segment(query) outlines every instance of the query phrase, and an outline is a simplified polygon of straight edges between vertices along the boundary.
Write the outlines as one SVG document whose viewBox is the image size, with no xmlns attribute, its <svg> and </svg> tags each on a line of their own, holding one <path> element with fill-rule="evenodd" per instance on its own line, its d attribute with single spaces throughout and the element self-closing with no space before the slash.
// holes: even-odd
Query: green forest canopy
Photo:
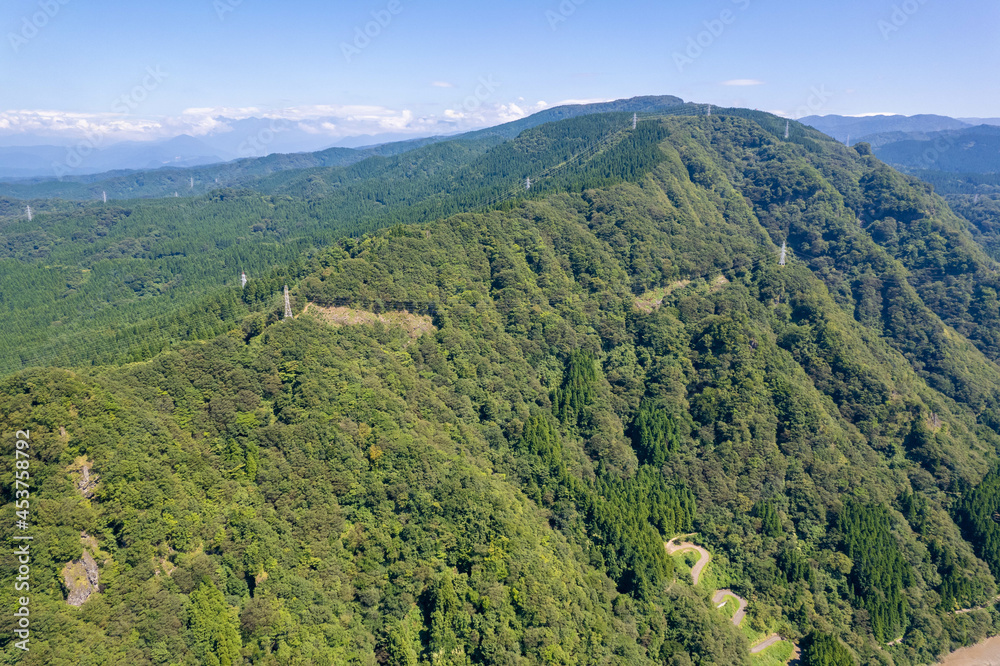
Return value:
<svg viewBox="0 0 1000 666">
<path fill-rule="evenodd" d="M 942 652 L 997 631 L 994 533 L 998 408 L 996 266 L 940 197 L 867 155 L 801 130 L 786 141 L 776 118 L 743 112 L 658 119 L 531 196 L 505 205 L 342 239 L 307 236 L 293 257 L 275 230 L 274 255 L 259 264 L 267 281 L 199 295 L 219 303 L 215 329 L 165 335 L 153 324 L 136 325 L 121 348 L 142 350 L 120 366 L 86 352 L 62 369 L 23 369 L 0 384 L 0 415 L 6 431 L 32 429 L 38 642 L 21 663 L 374 663 L 751 664 L 747 641 L 710 602 L 706 592 L 676 579 L 662 542 L 691 531 L 712 551 L 715 580 L 751 600 L 746 621 L 752 630 L 800 641 L 810 663 L 930 663 Z M 301 310 L 304 304 L 390 310 L 394 303 L 433 303 L 434 329 L 415 337 L 389 324 L 334 326 Z M 232 201 L 154 202 L 117 221 L 123 230 L 160 211 L 217 207 L 218 233 L 233 221 L 305 204 L 234 192 Z M 12 279 L 71 258 L 73 218 L 54 215 L 40 227 L 53 238 L 46 257 L 9 256 Z M 102 589 L 78 609 L 67 605 L 61 571 L 86 549 L 99 563 Z M 185 313 L 154 298 L 132 301 L 138 322 Z M 299 316 L 281 321 L 275 296 L 287 279 Z M 109 333 L 97 309 L 77 324 L 81 336 Z M 555 164 L 562 124 L 535 137 L 553 142 L 537 163 Z M 55 279 L 38 290 L 57 312 L 65 288 Z M 91 498 L 77 486 L 87 464 L 97 478 Z M 793 260 L 779 268 L 774 250 L 785 240 Z M 493 154 L 513 164 L 522 141 Z M 7 641 L 3 652 L 10 663 L 22 655 Z M 73 262 L 110 261 L 82 251 Z M 8 578 L 0 588 L 9 607 L 13 588 Z M 102 277 L 111 308 L 121 305 Z"/>
</svg>

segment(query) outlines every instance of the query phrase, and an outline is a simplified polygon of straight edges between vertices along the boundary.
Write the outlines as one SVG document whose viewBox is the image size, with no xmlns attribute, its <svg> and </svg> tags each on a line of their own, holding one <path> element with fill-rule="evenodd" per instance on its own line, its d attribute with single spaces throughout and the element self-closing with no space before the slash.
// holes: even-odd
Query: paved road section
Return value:
<svg viewBox="0 0 1000 666">
<path fill-rule="evenodd" d="M 676 545 L 673 539 L 665 544 L 666 551 L 668 555 L 691 550 L 698 552 L 700 557 L 692 569 L 692 576 L 693 582 L 696 586 L 705 567 L 711 559 L 711 555 L 706 549 L 689 542 L 683 542 Z"/>
<path fill-rule="evenodd" d="M 739 607 L 737 611 L 732 618 L 732 623 L 738 627 L 744 619 L 748 602 L 743 598 L 737 595 L 730 590 L 726 589 L 722 589 L 715 592 L 712 598 L 713 603 L 718 605 L 724 601 L 726 597 L 731 597 L 737 600 Z"/>
</svg>

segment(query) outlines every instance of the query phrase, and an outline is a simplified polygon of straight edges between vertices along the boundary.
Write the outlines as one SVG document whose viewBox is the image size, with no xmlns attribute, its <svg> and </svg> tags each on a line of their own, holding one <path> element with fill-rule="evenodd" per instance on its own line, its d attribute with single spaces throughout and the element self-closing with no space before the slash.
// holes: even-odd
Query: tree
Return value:
<svg viewBox="0 0 1000 666">
<path fill-rule="evenodd" d="M 192 643 L 193 652 L 208 666 L 236 666 L 242 663 L 241 649 L 242 647 L 236 610 L 227 605 L 222 594 L 211 581 L 203 580 L 190 595 L 191 600 L 188 615 L 188 628 Z"/>
</svg>

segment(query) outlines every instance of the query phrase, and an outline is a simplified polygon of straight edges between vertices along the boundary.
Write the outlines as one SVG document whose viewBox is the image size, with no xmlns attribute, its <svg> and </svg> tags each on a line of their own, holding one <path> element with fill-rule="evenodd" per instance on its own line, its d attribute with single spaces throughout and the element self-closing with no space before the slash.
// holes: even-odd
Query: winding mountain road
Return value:
<svg viewBox="0 0 1000 666">
<path fill-rule="evenodd" d="M 704 570 L 711 559 L 711 553 L 704 548 L 690 542 L 674 543 L 678 539 L 688 535 L 683 535 L 664 543 L 665 548 L 668 555 L 690 551 L 699 553 L 699 558 L 691 570 L 693 583 L 697 585 Z M 748 601 L 728 589 L 720 589 L 715 592 L 711 600 L 717 606 L 721 606 L 725 601 L 727 597 L 732 597 L 738 602 L 739 608 L 730 621 L 738 628 L 745 617 Z M 773 645 L 783 640 L 783 637 L 775 633 L 754 645 L 750 647 L 750 654 L 756 654 L 762 652 Z M 793 658 L 795 658 L 798 650 L 796 646 Z"/>
<path fill-rule="evenodd" d="M 759 653 L 778 642 L 783 640 L 781 636 L 777 634 L 773 634 L 761 642 L 760 642 L 750 648 L 750 653 L 755 654 Z"/>
<path fill-rule="evenodd" d="M 668 555 L 692 550 L 699 553 L 700 557 L 693 567 L 691 571 L 693 582 L 697 586 L 701 575 L 711 558 L 711 554 L 705 549 L 695 544 L 688 542 L 683 542 L 678 544 L 674 544 L 675 539 L 683 537 L 676 537 L 664 544 Z"/>
<path fill-rule="evenodd" d="M 997 602 L 1000 602 L 1000 596 L 997 596 L 988 603 L 988 604 L 981 606 L 956 610 L 953 612 L 956 614 L 963 614 L 973 612 L 978 610 L 982 610 L 987 609 L 997 604 Z"/>
<path fill-rule="evenodd" d="M 735 626 L 739 627 L 745 616 L 748 603 L 745 599 L 727 589 L 722 589 L 716 591 L 712 598 L 712 602 L 718 606 L 725 601 L 726 597 L 731 597 L 737 601 L 739 605 L 737 612 L 732 616 L 732 622 Z"/>
</svg>

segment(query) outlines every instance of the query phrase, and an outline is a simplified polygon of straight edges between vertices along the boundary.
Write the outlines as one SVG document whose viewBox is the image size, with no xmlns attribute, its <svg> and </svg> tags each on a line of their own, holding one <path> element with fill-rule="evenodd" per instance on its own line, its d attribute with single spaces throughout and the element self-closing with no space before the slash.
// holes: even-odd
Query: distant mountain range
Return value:
<svg viewBox="0 0 1000 666">
<path fill-rule="evenodd" d="M 459 135 L 413 139 L 408 135 L 394 133 L 348 137 L 331 145 L 328 138 L 301 129 L 293 123 L 264 118 L 226 119 L 227 131 L 197 137 L 181 135 L 162 141 L 124 142 L 92 147 L 86 141 L 64 146 L 51 135 L 23 135 L 0 137 L 0 179 L 46 179 L 82 176 L 129 170 L 149 171 L 165 167 L 192 168 L 277 155 L 308 154 L 322 156 L 312 159 L 295 158 L 295 167 L 332 165 L 326 151 L 330 149 L 360 149 L 361 154 L 337 153 L 336 164 L 364 158 L 371 148 L 388 144 L 417 142 L 413 147 L 448 138 L 478 139 L 482 138 L 509 139 L 526 129 L 541 124 L 594 113 L 621 111 L 644 113 L 685 103 L 680 98 L 669 96 L 648 96 L 603 103 L 559 106 L 501 125 Z M 967 130 L 980 125 L 1000 126 L 1000 118 L 961 118 L 924 114 L 915 116 L 887 115 L 857 117 L 834 115 L 804 117 L 799 121 L 842 141 L 869 142 L 882 158 L 881 147 L 897 142 L 918 142 L 939 139 L 935 132 Z M 904 158 L 919 146 L 909 145 L 888 151 L 884 159 L 904 168 L 916 168 Z M 977 152 L 991 150 L 993 145 L 988 142 L 973 150 L 975 164 L 993 164 L 990 160 L 979 156 Z M 957 155 L 945 162 L 961 160 Z M 954 170 L 955 164 L 941 169 Z"/>
<path fill-rule="evenodd" d="M 878 158 L 904 171 L 937 171 L 959 173 L 1000 173 L 1000 118 L 965 118 L 959 119 L 936 115 L 852 117 L 829 115 L 805 117 L 799 121 L 817 129 L 840 141 L 850 141 L 852 146 L 860 142 L 869 143 Z"/>
<path fill-rule="evenodd" d="M 903 170 L 926 170 L 959 173 L 1000 173 L 1000 127 L 991 125 L 981 125 L 969 128 L 928 133 L 915 133 L 901 136 L 892 141 L 887 141 L 873 150 L 877 156 L 884 161 Z"/>
<path fill-rule="evenodd" d="M 127 141 L 103 145 L 98 141 L 83 139 L 66 144 L 55 137 L 43 135 L 19 135 L 15 137 L 0 137 L 0 178 L 61 178 L 67 176 L 83 176 L 119 170 L 147 170 L 165 167 L 191 167 L 270 155 L 321 151 L 333 147 L 360 147 L 412 139 L 412 135 L 396 133 L 350 137 L 334 143 L 327 137 L 303 131 L 290 122 L 284 123 L 258 118 L 228 121 L 229 131 L 201 136 L 179 135 L 170 139 L 154 141 Z"/>
<path fill-rule="evenodd" d="M 449 141 L 465 150 L 481 151 L 515 137 L 525 130 L 547 123 L 587 115 L 615 112 L 651 114 L 686 108 L 684 100 L 673 96 L 645 96 L 612 102 L 554 107 L 502 125 L 448 137 L 430 137 L 349 148 L 334 147 L 314 152 L 282 153 L 224 161 L 220 159 L 174 156 L 171 162 L 163 158 L 171 152 L 170 147 L 152 151 L 147 155 L 159 155 L 162 162 L 153 166 L 127 166 L 95 172 L 71 173 L 57 179 L 51 168 L 32 175 L 23 173 L 5 175 L 2 147 L 0 153 L 0 195 L 21 199 L 58 198 L 81 200 L 99 198 L 105 191 L 109 198 L 121 199 L 200 194 L 222 187 L 243 187 L 260 178 L 284 171 L 313 168 L 346 167 L 372 157 L 390 157 L 432 144 Z M 200 151 L 192 137 L 183 137 L 193 154 L 204 153 L 204 141 Z M 66 149 L 62 148 L 47 154 L 65 158 Z M 99 163 L 96 155 L 87 160 L 87 166 Z M 176 149 L 185 145 L 178 141 L 170 145 Z M 7 149 L 13 152 L 25 147 Z M 137 156 L 131 164 L 141 160 Z"/>
<path fill-rule="evenodd" d="M 836 115 L 810 116 L 798 119 L 802 123 L 808 125 L 840 141 L 845 141 L 850 138 L 852 144 L 868 136 L 893 132 L 931 132 L 961 129 L 986 122 L 975 119 L 961 120 L 945 116 L 925 114 L 911 116 L 895 115 L 881 115 L 857 117 Z"/>
<path fill-rule="evenodd" d="M 147 170 L 165 167 L 192 167 L 277 154 L 312 153 L 332 148 L 364 148 L 391 143 L 414 140 L 411 134 L 393 133 L 353 136 L 334 142 L 327 136 L 303 130 L 293 121 L 263 118 L 232 119 L 220 118 L 228 130 L 196 137 L 181 135 L 162 141 L 113 143 L 106 146 L 78 140 L 67 144 L 54 136 L 22 134 L 0 138 L 0 178 L 62 178 L 66 176 L 83 176 L 121 170 Z M 624 110 L 642 112 L 683 103 L 681 99 L 669 96 L 651 96 L 605 103 L 560 106 L 499 126 L 469 133 L 471 137 L 497 136 L 509 139 L 527 128 L 540 124 L 594 113 Z"/>
<path fill-rule="evenodd" d="M 165 141 L 155 142 L 121 142 L 102 147 L 84 141 L 74 146 L 43 145 L 27 146 L 0 146 L 0 177 L 61 177 L 67 175 L 83 175 L 119 169 L 154 169 L 167 166 L 187 167 L 221 162 L 226 159 L 224 152 L 217 150 L 203 141 L 187 135 L 181 135 Z"/>
</svg>

